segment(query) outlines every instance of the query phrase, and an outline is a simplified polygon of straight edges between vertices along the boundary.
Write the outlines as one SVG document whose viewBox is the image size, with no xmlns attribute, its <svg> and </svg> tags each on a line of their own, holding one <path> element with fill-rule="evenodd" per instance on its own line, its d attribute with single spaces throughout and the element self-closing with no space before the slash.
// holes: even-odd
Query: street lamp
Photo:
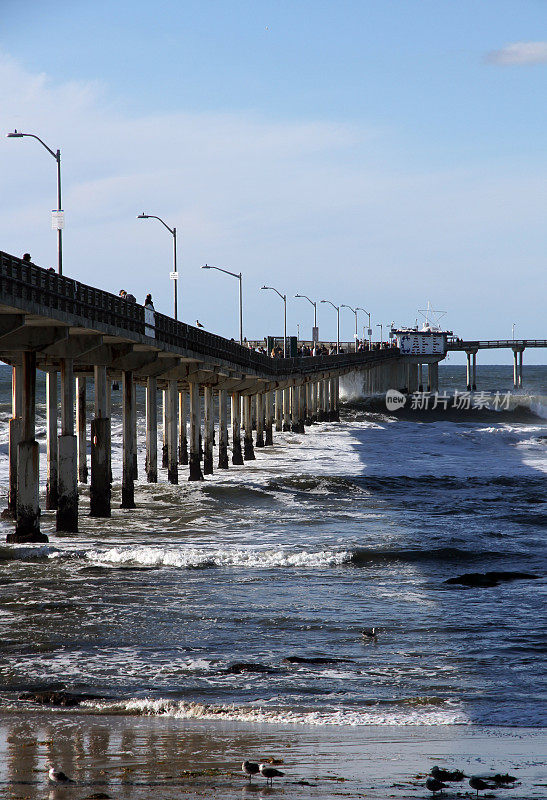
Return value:
<svg viewBox="0 0 547 800">
<path fill-rule="evenodd" d="M 360 307 L 353 308 L 350 306 L 342 303 L 341 307 L 345 307 L 349 309 L 354 313 L 355 317 L 355 352 L 359 351 L 358 350 L 358 317 L 357 312 L 360 310 L 368 314 L 364 309 Z"/>
<path fill-rule="evenodd" d="M 321 300 L 320 303 L 327 303 L 331 305 L 337 312 L 337 354 L 339 353 L 340 347 L 340 307 L 336 305 L 329 300 Z"/>
<path fill-rule="evenodd" d="M 237 274 L 225 269 L 214 266 L 208 265 L 207 264 L 200 267 L 203 269 L 213 269 L 231 275 L 239 280 L 239 334 L 240 344 L 243 344 L 242 310 L 242 273 Z"/>
<path fill-rule="evenodd" d="M 176 227 L 170 228 L 159 216 L 144 214 L 144 211 L 142 214 L 137 216 L 137 219 L 147 219 L 151 218 L 156 219 L 162 223 L 166 229 L 170 232 L 173 237 L 173 261 L 174 259 L 173 271 L 170 276 L 174 283 L 174 319 L 178 320 L 177 309 L 177 284 L 178 280 L 177 263 L 177 248 Z"/>
<path fill-rule="evenodd" d="M 312 342 L 315 341 L 313 337 L 314 332 L 318 334 L 317 328 L 317 302 L 312 301 L 309 297 L 300 294 L 296 294 L 294 298 L 302 298 L 307 300 L 311 303 L 314 308 L 314 328 L 312 332 Z M 317 340 L 318 336 L 317 334 Z"/>
<path fill-rule="evenodd" d="M 383 343 L 383 324 L 379 323 L 376 326 L 381 328 L 381 338 L 380 343 Z"/>
<path fill-rule="evenodd" d="M 40 142 L 45 149 L 54 157 L 57 163 L 57 216 L 52 218 L 52 224 L 54 228 L 56 227 L 58 234 L 58 274 L 62 276 L 62 230 L 64 223 L 62 215 L 61 196 L 61 153 L 59 149 L 55 152 L 41 139 L 36 135 L 28 133 L 21 133 L 14 129 L 14 132 L 6 134 L 7 138 L 21 138 L 26 137 L 33 138 Z"/>
<path fill-rule="evenodd" d="M 515 338 L 515 329 L 516 323 L 513 323 L 512 326 L 512 339 L 514 342 Z"/>
<path fill-rule="evenodd" d="M 261 289 L 264 290 L 271 290 L 275 291 L 278 295 L 284 302 L 284 358 L 288 357 L 287 356 L 287 325 L 286 302 L 286 294 L 283 294 L 273 287 L 267 286 L 262 286 Z"/>
</svg>

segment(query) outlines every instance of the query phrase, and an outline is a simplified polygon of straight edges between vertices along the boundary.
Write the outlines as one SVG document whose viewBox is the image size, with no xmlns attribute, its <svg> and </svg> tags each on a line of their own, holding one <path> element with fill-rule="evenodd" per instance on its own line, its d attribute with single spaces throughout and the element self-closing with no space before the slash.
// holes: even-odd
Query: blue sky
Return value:
<svg viewBox="0 0 547 800">
<path fill-rule="evenodd" d="M 286 292 L 368 308 L 375 322 L 412 322 L 427 301 L 447 312 L 446 323 L 463 337 L 509 338 L 513 321 L 518 336 L 545 337 L 547 162 L 545 151 L 547 55 L 547 4 L 542 0 L 461 2 L 414 0 L 251 2 L 93 2 L 59 2 L 53 6 L 29 0 L 3 0 L 0 27 L 0 116 L 3 128 L 33 131 L 63 153 L 66 273 L 116 292 L 122 286 L 142 297 L 151 290 L 160 311 L 171 312 L 170 247 L 167 232 L 153 221 L 136 221 L 138 212 L 157 214 L 180 231 L 181 309 L 186 320 L 227 336 L 237 336 L 237 287 L 230 277 L 198 270 L 204 261 L 244 273 L 245 334 L 253 338 L 281 330 L 282 312 L 278 298 L 259 289 L 266 282 Z M 47 214 L 54 205 L 54 162 L 32 140 L 1 140 L 0 144 L 2 249 L 17 253 L 30 249 L 36 264 L 55 264 L 55 240 Z M 312 309 L 304 301 L 292 300 L 288 307 L 290 331 L 309 329 Z M 318 318 L 322 338 L 335 337 L 335 312 L 323 305 Z M 342 316 L 342 338 L 353 336 L 353 317 Z M 544 363 L 546 354 L 539 351 L 524 358 Z M 501 361 L 501 354 L 488 354 L 480 359 Z"/>
</svg>

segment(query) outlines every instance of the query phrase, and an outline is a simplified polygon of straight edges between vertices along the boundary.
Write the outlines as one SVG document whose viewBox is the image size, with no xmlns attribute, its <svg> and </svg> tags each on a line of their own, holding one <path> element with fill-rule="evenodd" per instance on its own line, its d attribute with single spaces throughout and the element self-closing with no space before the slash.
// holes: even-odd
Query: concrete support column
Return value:
<svg viewBox="0 0 547 800">
<path fill-rule="evenodd" d="M 523 350 L 519 350 L 519 367 L 518 384 L 519 388 L 522 388 L 523 384 Z"/>
<path fill-rule="evenodd" d="M 122 470 L 122 488 L 121 507 L 129 509 L 135 508 L 134 495 L 134 472 L 133 453 L 134 439 L 132 427 L 133 425 L 133 404 L 134 400 L 133 383 L 133 373 L 125 370 L 122 374 L 122 419 L 123 441 Z"/>
<path fill-rule="evenodd" d="M 57 384 L 58 380 L 58 376 L 57 372 L 46 372 L 46 414 L 47 460 L 46 505 L 46 510 L 52 510 L 57 509 L 58 501 L 58 388 Z M 10 444 L 11 442 L 11 426 L 10 428 Z"/>
<path fill-rule="evenodd" d="M 36 366 L 36 353 L 23 351 L 22 358 L 21 429 L 21 438 L 17 447 L 16 531 L 6 536 L 8 542 L 48 542 L 48 537 L 40 532 L 39 519 L 40 515 L 39 502 L 39 447 L 35 439 Z"/>
<path fill-rule="evenodd" d="M 3 516 L 15 519 L 17 507 L 17 455 L 19 442 L 21 441 L 21 429 L 22 383 L 22 366 L 14 366 L 12 369 L 12 416 L 9 421 L 9 478 L 8 501 L 7 508 L 3 511 Z"/>
<path fill-rule="evenodd" d="M 466 356 L 467 360 L 466 367 L 466 388 L 470 392 L 472 384 L 471 361 L 471 353 L 467 351 Z"/>
<path fill-rule="evenodd" d="M 423 366 L 420 362 L 418 365 L 418 390 L 419 392 L 423 392 L 424 388 L 423 381 Z"/>
<path fill-rule="evenodd" d="M 85 377 L 76 377 L 76 419 L 77 441 L 78 479 L 80 483 L 87 483 L 88 479 L 87 454 L 87 410 L 86 406 L 87 382 Z"/>
<path fill-rule="evenodd" d="M 273 428 L 274 406 L 274 392 L 270 391 L 265 393 L 264 397 L 265 413 L 265 445 L 269 446 L 273 445 Z"/>
<path fill-rule="evenodd" d="M 168 482 L 175 485 L 178 484 L 178 427 L 177 423 L 178 415 L 178 385 L 176 380 L 169 380 L 167 388 L 167 435 L 168 457 Z"/>
<path fill-rule="evenodd" d="M 58 439 L 58 503 L 56 525 L 58 531 L 71 532 L 78 532 L 78 474 L 77 451 L 77 439 L 74 432 L 74 411 L 75 391 L 72 359 L 61 359 L 61 434 Z"/>
<path fill-rule="evenodd" d="M 252 395 L 248 394 L 243 396 L 244 416 L 244 424 L 245 428 L 244 439 L 244 460 L 255 460 L 255 456 L 254 451 L 252 435 Z"/>
<path fill-rule="evenodd" d="M 289 431 L 291 427 L 291 412 L 290 405 L 291 401 L 290 394 L 290 388 L 285 388 L 283 391 L 283 420 L 282 431 Z"/>
<path fill-rule="evenodd" d="M 312 423 L 312 383 L 313 382 L 309 381 L 304 384 L 305 401 L 305 405 L 304 420 L 306 426 L 310 426 Z"/>
<path fill-rule="evenodd" d="M 214 416 L 213 389 L 209 386 L 204 386 L 204 455 L 203 474 L 213 474 L 213 453 L 214 431 Z"/>
<path fill-rule="evenodd" d="M 168 406 L 167 387 L 162 392 L 162 469 L 168 469 Z"/>
<path fill-rule="evenodd" d="M 203 475 L 201 470 L 200 457 L 201 410 L 200 401 L 199 384 L 194 382 L 189 382 L 190 418 L 190 449 L 189 462 L 190 470 L 188 480 L 192 481 L 203 480 Z"/>
<path fill-rule="evenodd" d="M 477 355 L 475 351 L 472 355 L 472 390 L 475 391 L 476 389 L 476 357 Z"/>
<path fill-rule="evenodd" d="M 519 351 L 515 350 L 513 352 L 514 356 L 514 360 L 513 379 L 514 388 L 517 388 L 518 384 L 518 352 Z"/>
<path fill-rule="evenodd" d="M 321 422 L 325 420 L 324 409 L 324 381 L 320 379 L 317 383 L 317 419 Z"/>
<path fill-rule="evenodd" d="M 310 411 L 310 415 L 311 423 L 314 424 L 317 422 L 317 395 L 318 385 L 317 381 L 312 380 L 310 383 L 310 398 L 311 402 Z"/>
<path fill-rule="evenodd" d="M 283 427 L 283 392 L 280 390 L 275 390 L 275 427 L 276 431 L 282 431 Z"/>
<path fill-rule="evenodd" d="M 438 363 L 437 362 L 433 363 L 429 363 L 428 368 L 428 377 L 429 391 L 434 392 L 438 392 L 439 388 L 438 375 Z"/>
<path fill-rule="evenodd" d="M 158 453 L 157 440 L 157 379 L 154 377 L 148 377 L 146 387 L 146 447 L 145 468 L 147 475 L 147 481 L 150 483 L 157 483 L 158 478 L 157 465 L 157 457 Z"/>
<path fill-rule="evenodd" d="M 227 411 L 227 404 L 228 398 L 226 389 L 220 389 L 218 393 L 219 425 L 219 446 L 218 469 L 225 469 L 229 468 L 228 449 Z"/>
<path fill-rule="evenodd" d="M 186 391 L 181 391 L 179 394 L 179 464 L 183 465 L 187 465 L 189 461 L 188 454 L 187 424 L 188 414 L 188 395 Z"/>
<path fill-rule="evenodd" d="M 300 430 L 299 421 L 300 423 L 300 395 L 299 386 L 293 385 L 290 390 L 291 400 L 291 431 L 299 434 Z"/>
<path fill-rule="evenodd" d="M 110 381 L 107 381 L 106 367 L 96 366 L 94 370 L 94 417 L 91 421 L 91 471 L 90 494 L 90 516 L 97 517 L 111 517 L 111 428 L 109 394 Z"/>
<path fill-rule="evenodd" d="M 264 393 L 258 392 L 256 396 L 256 447 L 260 448 L 264 448 Z"/>
<path fill-rule="evenodd" d="M 240 393 L 238 392 L 233 392 L 231 398 L 231 410 L 232 432 L 232 463 L 235 465 L 241 465 L 244 463 L 241 445 L 241 410 Z"/>
</svg>

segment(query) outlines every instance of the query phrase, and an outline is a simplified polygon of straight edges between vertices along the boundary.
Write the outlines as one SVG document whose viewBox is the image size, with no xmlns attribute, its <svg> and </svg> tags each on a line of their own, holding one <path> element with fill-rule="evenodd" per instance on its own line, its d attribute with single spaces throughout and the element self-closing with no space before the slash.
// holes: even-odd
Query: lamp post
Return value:
<svg viewBox="0 0 547 800">
<path fill-rule="evenodd" d="M 514 342 L 515 338 L 515 329 L 516 323 L 513 323 L 512 326 L 512 339 Z"/>
<path fill-rule="evenodd" d="M 358 316 L 357 312 L 360 310 L 365 313 L 369 313 L 364 310 L 364 309 L 360 307 L 352 308 L 351 306 L 344 304 L 340 306 L 350 309 L 354 313 L 355 317 L 355 352 L 359 351 L 358 350 Z"/>
<path fill-rule="evenodd" d="M 317 331 L 317 302 L 312 301 L 309 297 L 300 294 L 296 294 L 294 298 L 302 298 L 307 300 L 311 303 L 314 308 L 314 331 Z M 312 334 L 312 342 L 314 341 L 313 336 L 313 331 Z"/>
<path fill-rule="evenodd" d="M 213 269 L 231 275 L 239 280 L 239 336 L 240 344 L 243 345 L 243 337 L 242 314 L 242 273 L 237 274 L 225 269 L 214 266 L 208 265 L 207 264 L 200 267 L 203 269 Z"/>
<path fill-rule="evenodd" d="M 368 322 L 369 338 L 369 348 L 371 348 L 372 340 L 371 316 L 371 314 L 363 309 L 362 310 L 367 314 L 368 318 Z"/>
<path fill-rule="evenodd" d="M 177 246 L 176 227 L 170 228 L 159 216 L 144 214 L 144 211 L 142 214 L 137 216 L 137 219 L 147 219 L 151 218 L 156 219 L 162 223 L 166 229 L 170 232 L 173 237 L 173 271 L 171 274 L 174 284 L 174 319 L 178 320 L 177 297 L 177 285 L 178 281 L 177 262 Z"/>
<path fill-rule="evenodd" d="M 383 324 L 379 323 L 376 326 L 381 328 L 381 338 L 380 342 L 382 345 L 383 341 Z"/>
<path fill-rule="evenodd" d="M 262 286 L 261 289 L 264 290 L 272 290 L 277 293 L 279 297 L 283 300 L 284 304 L 284 348 L 283 352 L 286 359 L 287 355 L 287 325 L 286 302 L 286 294 L 283 294 L 273 287 L 269 286 Z"/>
<path fill-rule="evenodd" d="M 40 142 L 43 147 L 54 157 L 57 163 L 57 209 L 58 215 L 56 219 L 56 224 L 58 235 L 58 274 L 62 276 L 62 228 L 63 222 L 60 212 L 62 211 L 61 196 L 61 153 L 59 149 L 55 152 L 38 136 L 30 133 L 23 133 L 15 131 L 7 134 L 7 138 L 21 138 L 26 137 L 33 138 Z"/>
<path fill-rule="evenodd" d="M 320 303 L 327 303 L 331 305 L 337 312 L 337 348 L 336 352 L 339 353 L 340 347 L 340 307 L 336 305 L 329 300 L 321 300 Z"/>
</svg>

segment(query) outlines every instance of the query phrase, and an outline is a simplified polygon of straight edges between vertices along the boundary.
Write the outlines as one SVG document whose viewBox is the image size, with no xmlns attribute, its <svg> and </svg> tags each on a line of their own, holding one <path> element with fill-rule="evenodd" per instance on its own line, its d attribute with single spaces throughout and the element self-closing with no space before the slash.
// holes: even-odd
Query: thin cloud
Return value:
<svg viewBox="0 0 547 800">
<path fill-rule="evenodd" d="M 537 42 L 518 42 L 509 44 L 502 48 L 491 52 L 486 57 L 487 63 L 506 66 L 515 65 L 525 65 L 547 63 L 547 42 L 543 41 Z"/>
</svg>

